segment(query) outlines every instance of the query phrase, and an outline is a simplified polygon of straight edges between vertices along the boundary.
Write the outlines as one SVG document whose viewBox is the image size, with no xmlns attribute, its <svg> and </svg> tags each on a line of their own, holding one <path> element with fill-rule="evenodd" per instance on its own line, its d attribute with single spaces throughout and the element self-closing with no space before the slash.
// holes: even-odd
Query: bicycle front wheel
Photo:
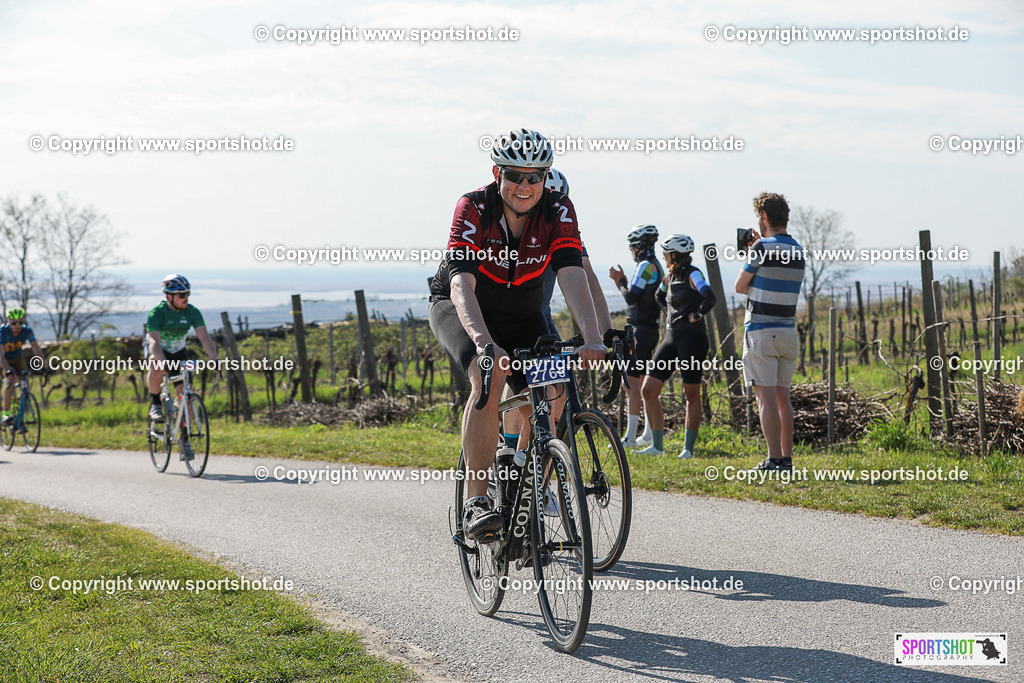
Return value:
<svg viewBox="0 0 1024 683">
<path fill-rule="evenodd" d="M 157 471 L 163 473 L 167 468 L 170 460 L 171 448 L 168 436 L 168 426 L 166 422 L 162 423 L 157 423 L 151 420 L 147 420 L 147 440 L 152 463 Z"/>
<path fill-rule="evenodd" d="M 187 415 L 188 417 L 187 434 L 182 434 L 181 446 L 189 473 L 191 477 L 198 477 L 202 475 L 208 462 L 210 437 L 209 432 L 208 418 L 202 398 L 197 394 L 189 393 L 186 398 Z M 186 445 L 191 446 L 192 453 L 190 457 L 185 453 Z"/>
<path fill-rule="evenodd" d="M 25 404 L 20 423 L 17 427 L 17 431 L 23 442 L 26 449 L 30 452 L 35 452 L 39 445 L 41 434 L 41 415 L 37 400 L 30 392 L 25 397 Z"/>
<path fill-rule="evenodd" d="M 587 500 L 594 553 L 594 572 L 608 571 L 618 560 L 624 551 L 630 530 L 632 505 L 630 472 L 624 448 L 615 430 L 604 415 L 592 409 L 584 409 L 574 416 L 572 444 L 578 458 Z"/>
<path fill-rule="evenodd" d="M 507 573 L 508 563 L 497 556 L 494 551 L 498 543 L 481 543 L 465 539 L 462 514 L 467 496 L 468 479 L 464 452 L 460 454 L 458 467 L 459 475 L 456 479 L 455 520 L 456 547 L 463 576 L 471 602 L 476 610 L 484 616 L 491 616 L 498 611 L 504 598 L 503 580 Z M 492 503 L 492 509 L 496 509 L 496 489 L 488 488 L 488 494 Z"/>
<path fill-rule="evenodd" d="M 562 441 L 553 438 L 546 446 L 540 473 L 531 525 L 531 550 L 541 612 L 556 649 L 569 654 L 580 645 L 588 628 L 592 596 L 593 560 L 587 504 L 579 470 L 568 446 Z"/>
</svg>

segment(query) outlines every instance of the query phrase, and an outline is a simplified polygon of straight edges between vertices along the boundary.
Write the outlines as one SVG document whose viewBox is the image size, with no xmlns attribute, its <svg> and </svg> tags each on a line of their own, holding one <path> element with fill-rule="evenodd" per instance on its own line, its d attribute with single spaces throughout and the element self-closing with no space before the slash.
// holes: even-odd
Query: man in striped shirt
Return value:
<svg viewBox="0 0 1024 683">
<path fill-rule="evenodd" d="M 743 367 L 745 382 L 753 387 L 759 409 L 760 423 L 767 442 L 768 456 L 756 469 L 792 471 L 793 412 L 790 396 L 791 381 L 799 351 L 799 342 L 796 329 L 796 311 L 805 265 L 803 248 L 786 231 L 790 209 L 783 195 L 764 192 L 753 200 L 760 236 L 756 233 L 748 251 L 747 260 L 736 281 L 735 291 L 748 297 L 744 328 Z"/>
</svg>

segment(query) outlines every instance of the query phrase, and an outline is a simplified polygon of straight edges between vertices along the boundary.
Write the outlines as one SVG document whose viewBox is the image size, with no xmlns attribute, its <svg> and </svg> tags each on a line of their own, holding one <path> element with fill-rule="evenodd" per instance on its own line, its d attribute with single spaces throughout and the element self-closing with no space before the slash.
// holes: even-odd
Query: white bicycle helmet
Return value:
<svg viewBox="0 0 1024 683">
<path fill-rule="evenodd" d="M 162 291 L 165 293 L 190 293 L 190 283 L 185 277 L 179 274 L 172 273 L 167 275 L 163 279 L 163 287 Z"/>
<path fill-rule="evenodd" d="M 657 228 L 653 225 L 637 224 L 627 236 L 627 241 L 630 246 L 649 246 L 655 243 L 659 235 Z"/>
<path fill-rule="evenodd" d="M 491 151 L 491 158 L 495 165 L 502 167 L 506 166 L 530 168 L 550 168 L 554 159 L 550 143 L 544 136 L 532 130 L 522 128 L 512 130 L 495 139 Z"/>
<path fill-rule="evenodd" d="M 673 252 L 681 254 L 692 254 L 695 247 L 693 240 L 689 236 L 681 234 L 673 234 L 661 244 L 662 249 L 667 252 Z"/>
<path fill-rule="evenodd" d="M 554 168 L 549 168 L 545 183 L 545 187 L 550 190 L 568 195 L 569 193 L 569 186 L 567 180 L 563 174 Z"/>
</svg>

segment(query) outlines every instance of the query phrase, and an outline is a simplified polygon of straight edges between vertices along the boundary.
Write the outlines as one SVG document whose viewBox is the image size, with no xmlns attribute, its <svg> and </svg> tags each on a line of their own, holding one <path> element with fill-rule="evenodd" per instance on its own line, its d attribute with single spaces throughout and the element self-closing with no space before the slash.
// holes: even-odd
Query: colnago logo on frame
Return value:
<svg viewBox="0 0 1024 683">
<path fill-rule="evenodd" d="M 895 665 L 914 666 L 1005 666 L 1008 662 L 1007 633 L 967 633 L 895 633 L 894 654 Z"/>
</svg>

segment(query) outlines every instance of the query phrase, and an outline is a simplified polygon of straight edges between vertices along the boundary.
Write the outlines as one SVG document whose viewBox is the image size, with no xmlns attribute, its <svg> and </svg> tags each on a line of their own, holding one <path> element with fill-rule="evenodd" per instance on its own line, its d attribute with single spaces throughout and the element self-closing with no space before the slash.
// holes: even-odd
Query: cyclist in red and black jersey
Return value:
<svg viewBox="0 0 1024 683">
<path fill-rule="evenodd" d="M 478 475 L 469 477 L 464 527 L 468 539 L 482 539 L 501 529 L 501 521 L 486 498 L 487 474 L 493 460 L 497 439 L 497 405 L 507 379 L 516 392 L 526 387 L 525 375 L 512 371 L 508 352 L 519 347 L 532 347 L 538 338 L 549 331 L 541 310 L 543 302 L 543 273 L 553 267 L 572 314 L 579 324 L 586 342 L 579 352 L 583 362 L 595 362 L 604 358 L 604 347 L 582 262 L 581 244 L 574 207 L 567 196 L 545 189 L 544 181 L 552 160 L 551 144 L 537 132 L 518 128 L 497 139 L 491 151 L 493 183 L 463 196 L 457 204 L 449 237 L 447 253 L 431 283 L 430 326 L 437 339 L 457 367 L 469 376 L 472 390 L 463 416 L 462 439 L 468 467 Z M 469 369 L 488 342 L 495 345 L 495 371 L 486 408 L 478 412 L 472 407 L 482 390 L 480 374 Z M 522 448 L 529 437 L 525 429 L 519 440 Z"/>
</svg>

